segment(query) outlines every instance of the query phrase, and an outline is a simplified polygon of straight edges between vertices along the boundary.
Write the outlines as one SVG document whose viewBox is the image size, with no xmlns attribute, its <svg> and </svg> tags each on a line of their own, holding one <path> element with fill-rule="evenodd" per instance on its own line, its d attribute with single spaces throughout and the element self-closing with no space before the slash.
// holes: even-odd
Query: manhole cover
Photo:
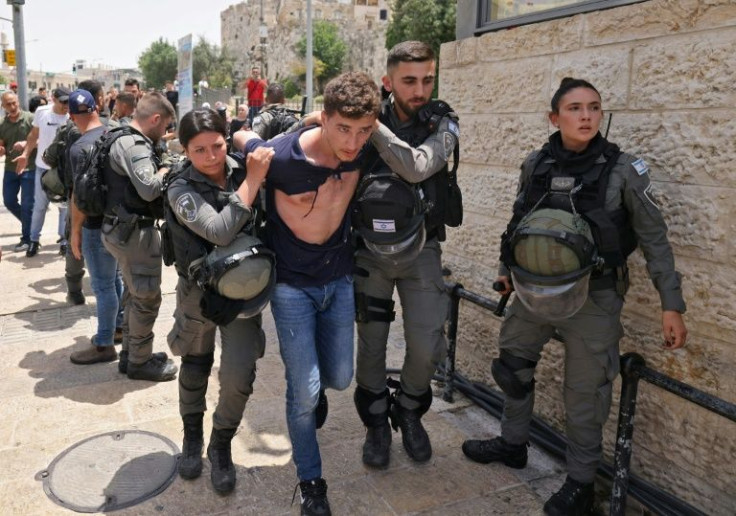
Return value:
<svg viewBox="0 0 736 516">
<path fill-rule="evenodd" d="M 47 469 L 38 473 L 37 478 L 43 481 L 44 490 L 52 501 L 74 511 L 87 513 L 113 511 L 138 504 L 164 491 L 173 481 L 176 476 L 179 450 L 173 442 L 163 436 L 143 431 L 118 431 L 91 437 L 74 445 L 55 458 Z"/>
</svg>

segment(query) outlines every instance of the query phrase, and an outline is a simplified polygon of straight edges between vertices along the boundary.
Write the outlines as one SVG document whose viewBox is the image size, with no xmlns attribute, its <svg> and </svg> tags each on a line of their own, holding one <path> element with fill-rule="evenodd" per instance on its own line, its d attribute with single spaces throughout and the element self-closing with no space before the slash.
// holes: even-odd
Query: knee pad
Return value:
<svg viewBox="0 0 736 516">
<path fill-rule="evenodd" d="M 182 357 L 182 361 L 181 370 L 179 376 L 179 382 L 182 387 L 188 390 L 197 390 L 207 385 L 208 380 L 214 360 L 214 354 L 210 353 L 205 355 L 186 355 Z"/>
<path fill-rule="evenodd" d="M 376 394 L 357 385 L 354 395 L 354 402 L 360 418 L 366 427 L 375 427 L 387 421 L 389 405 L 389 390 L 387 389 L 380 393 Z M 380 406 L 382 400 L 386 409 L 376 413 L 371 411 L 371 407 L 377 404 Z"/>
<path fill-rule="evenodd" d="M 533 361 L 513 356 L 505 351 L 501 351 L 499 359 L 493 359 L 491 370 L 493 378 L 504 393 L 508 396 L 515 399 L 524 399 L 529 393 L 533 392 L 535 384 L 535 378 L 528 382 L 522 382 L 515 373 L 520 370 L 525 369 L 535 368 L 537 363 Z"/>
<path fill-rule="evenodd" d="M 356 318 L 356 322 L 363 323 L 375 321 L 389 323 L 395 320 L 394 301 L 391 299 L 383 299 L 355 292 Z"/>
</svg>

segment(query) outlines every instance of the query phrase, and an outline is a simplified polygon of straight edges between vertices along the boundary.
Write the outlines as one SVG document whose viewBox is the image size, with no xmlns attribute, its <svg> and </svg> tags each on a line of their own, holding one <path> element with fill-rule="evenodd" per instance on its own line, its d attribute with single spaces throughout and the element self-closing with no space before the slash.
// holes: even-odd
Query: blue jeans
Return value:
<svg viewBox="0 0 736 516">
<path fill-rule="evenodd" d="M 352 277 L 342 277 L 323 286 L 300 288 L 281 283 L 277 284 L 271 299 L 271 310 L 274 318 L 280 346 L 280 353 L 285 366 L 285 374 L 287 383 L 286 400 L 286 417 L 298 476 L 301 481 L 310 480 L 322 477 L 321 459 L 316 434 L 315 409 L 318 403 L 319 391 L 328 388 L 343 390 L 350 385 L 353 375 L 354 337 L 354 319 L 355 315 L 353 285 Z"/>
<path fill-rule="evenodd" d="M 96 298 L 98 326 L 94 342 L 99 346 L 112 346 L 114 342 L 115 327 L 122 327 L 123 311 L 122 297 L 123 289 L 122 275 L 118 267 L 117 260 L 103 247 L 101 229 L 91 229 L 84 227 L 82 235 L 82 253 L 89 271 L 91 287 Z"/>
<path fill-rule="evenodd" d="M 259 106 L 249 106 L 248 111 L 248 123 L 251 128 L 253 124 L 253 120 L 258 114 L 263 106 Z"/>
<path fill-rule="evenodd" d="M 37 167 L 35 173 L 34 199 L 31 224 L 30 233 L 30 240 L 33 242 L 39 242 L 41 233 L 45 220 L 47 210 L 49 204 L 49 200 L 41 185 L 41 176 L 47 169 Z M 66 223 L 66 216 L 67 208 L 66 203 L 59 204 L 59 216 L 58 220 L 57 233 L 63 242 L 65 239 L 64 234 Z"/>
<path fill-rule="evenodd" d="M 22 230 L 22 235 L 21 239 L 26 242 L 30 242 L 30 232 L 34 200 L 35 171 L 32 169 L 25 170 L 21 175 L 16 174 L 14 169 L 5 171 L 3 179 L 3 202 L 6 208 L 21 222 Z M 18 195 L 19 191 L 21 195 L 20 204 L 18 201 Z"/>
</svg>

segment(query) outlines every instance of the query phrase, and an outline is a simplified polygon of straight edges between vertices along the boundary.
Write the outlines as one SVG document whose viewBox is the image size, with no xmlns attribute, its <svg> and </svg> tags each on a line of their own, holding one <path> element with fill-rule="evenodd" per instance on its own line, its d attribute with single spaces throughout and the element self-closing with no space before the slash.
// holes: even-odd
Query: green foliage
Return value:
<svg viewBox="0 0 736 516">
<path fill-rule="evenodd" d="M 313 23 L 313 45 L 314 67 L 314 77 L 318 82 L 320 89 L 332 78 L 340 74 L 342 70 L 345 57 L 347 53 L 347 46 L 338 33 L 338 29 L 335 24 L 325 20 L 319 20 Z M 303 37 L 296 45 L 297 52 L 301 58 L 306 58 L 306 37 Z"/>
<path fill-rule="evenodd" d="M 455 40 L 455 32 L 457 1 L 453 0 L 394 0 L 392 7 L 392 14 L 387 31 L 386 42 L 386 48 L 391 49 L 395 44 L 409 40 L 420 40 L 430 45 L 439 57 L 440 44 Z"/>
<path fill-rule="evenodd" d="M 162 38 L 155 41 L 139 56 L 138 65 L 143 75 L 145 83 L 149 87 L 162 88 L 167 80 L 174 80 L 177 75 L 177 51 L 173 44 Z"/>
<path fill-rule="evenodd" d="M 300 94 L 301 90 L 298 84 L 294 80 L 290 78 L 286 78 L 282 83 L 283 84 L 285 97 L 290 99 Z"/>
<path fill-rule="evenodd" d="M 196 84 L 205 76 L 211 88 L 231 88 L 233 85 L 233 59 L 226 50 L 200 37 L 193 49 L 193 82 Z"/>
</svg>

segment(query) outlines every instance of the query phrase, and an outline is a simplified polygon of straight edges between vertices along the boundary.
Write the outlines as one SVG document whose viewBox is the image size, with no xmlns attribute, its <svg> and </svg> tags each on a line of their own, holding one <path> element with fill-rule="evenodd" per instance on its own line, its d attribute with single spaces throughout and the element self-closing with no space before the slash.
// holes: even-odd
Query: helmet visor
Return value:
<svg viewBox="0 0 736 516">
<path fill-rule="evenodd" d="M 415 259 L 421 251 L 424 246 L 426 239 L 426 232 L 423 223 L 418 230 L 407 238 L 399 242 L 395 243 L 378 244 L 368 240 L 364 240 L 366 247 L 377 257 L 388 260 L 395 264 L 400 264 L 409 262 Z"/>
<path fill-rule="evenodd" d="M 512 269 L 511 273 L 512 279 L 517 296 L 524 306 L 531 312 L 538 317 L 550 320 L 559 320 L 571 317 L 581 309 L 587 298 L 589 288 L 590 270 L 585 274 L 571 282 L 559 284 L 548 284 L 526 280 Z"/>
</svg>

